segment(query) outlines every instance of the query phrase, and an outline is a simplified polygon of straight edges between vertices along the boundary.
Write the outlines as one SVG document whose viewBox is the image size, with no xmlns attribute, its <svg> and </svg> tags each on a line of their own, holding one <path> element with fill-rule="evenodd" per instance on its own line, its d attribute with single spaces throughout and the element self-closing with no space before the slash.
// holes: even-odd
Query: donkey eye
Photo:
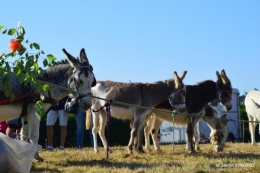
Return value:
<svg viewBox="0 0 260 173">
<path fill-rule="evenodd" d="M 83 83 L 83 82 L 79 77 L 79 81 L 82 85 Z"/>
</svg>

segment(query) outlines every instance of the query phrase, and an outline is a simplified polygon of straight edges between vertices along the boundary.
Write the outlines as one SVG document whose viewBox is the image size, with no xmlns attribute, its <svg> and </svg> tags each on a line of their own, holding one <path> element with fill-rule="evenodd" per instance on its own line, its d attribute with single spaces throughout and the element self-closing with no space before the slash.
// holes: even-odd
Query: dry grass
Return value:
<svg viewBox="0 0 260 173">
<path fill-rule="evenodd" d="M 46 160 L 42 162 L 33 161 L 31 173 L 42 172 L 49 173 L 60 172 L 71 173 L 77 172 L 96 173 L 108 172 L 115 173 L 157 173 L 190 172 L 188 173 L 197 172 L 242 172 L 240 173 L 250 172 L 254 173 L 260 171 L 260 145 L 253 146 L 248 143 L 227 143 L 224 152 L 220 153 L 216 153 L 213 149 L 212 145 L 208 144 L 201 144 L 201 150 L 193 154 L 189 155 L 185 148 L 185 145 L 174 145 L 174 152 L 171 145 L 162 145 L 161 147 L 164 152 L 163 154 L 157 154 L 153 153 L 147 154 L 137 154 L 135 151 L 133 155 L 127 154 L 126 147 L 111 147 L 113 153 L 109 154 L 109 159 L 106 160 L 106 151 L 101 147 L 99 153 L 95 154 L 92 148 L 86 148 L 79 150 L 67 148 L 63 151 L 56 149 L 52 152 L 43 149 L 38 153 Z"/>
</svg>

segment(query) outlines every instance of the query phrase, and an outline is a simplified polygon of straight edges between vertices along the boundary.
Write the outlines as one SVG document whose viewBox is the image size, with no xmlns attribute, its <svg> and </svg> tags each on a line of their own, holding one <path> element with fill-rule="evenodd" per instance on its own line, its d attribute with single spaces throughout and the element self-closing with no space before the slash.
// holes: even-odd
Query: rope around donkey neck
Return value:
<svg viewBox="0 0 260 173">
<path fill-rule="evenodd" d="M 177 114 L 189 116 L 203 117 L 211 119 L 215 119 L 220 120 L 220 118 L 205 116 L 194 113 L 193 114 L 183 113 L 175 111 L 174 112 L 172 111 L 165 110 L 152 108 L 138 105 L 131 104 L 118 101 L 113 100 L 113 103 L 122 105 L 136 107 L 141 109 L 145 109 L 153 111 L 157 111 L 162 112 L 169 113 L 170 116 L 175 115 Z M 50 86 L 59 88 L 65 90 L 75 93 L 85 96 L 87 96 L 102 100 L 107 101 L 111 100 L 109 99 L 102 98 L 95 96 L 94 96 L 90 94 L 83 93 L 63 87 L 50 83 L 44 81 L 38 80 L 41 83 L 50 85 Z M 260 121 L 256 121 L 242 120 L 238 120 L 228 119 L 228 121 L 242 122 L 247 123 L 251 123 L 249 122 L 256 123 L 260 123 Z"/>
</svg>

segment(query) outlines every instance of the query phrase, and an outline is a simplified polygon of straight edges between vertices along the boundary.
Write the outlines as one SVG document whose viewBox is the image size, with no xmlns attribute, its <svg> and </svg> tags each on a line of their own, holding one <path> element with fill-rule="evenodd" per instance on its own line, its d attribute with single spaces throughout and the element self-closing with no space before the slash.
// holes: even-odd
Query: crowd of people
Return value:
<svg viewBox="0 0 260 173">
<path fill-rule="evenodd" d="M 47 145 L 46 149 L 50 151 L 53 151 L 53 138 L 54 134 L 53 132 L 53 128 L 58 118 L 59 118 L 60 131 L 60 144 L 59 149 L 63 150 L 65 146 L 65 144 L 67 133 L 68 113 L 69 112 L 65 110 L 65 104 L 68 104 L 68 101 L 72 101 L 67 96 L 59 101 L 54 105 L 51 107 L 47 113 L 46 125 L 47 137 Z M 84 147 L 84 142 L 85 124 L 86 112 L 82 111 L 78 106 L 77 104 L 73 106 L 75 110 L 73 112 L 74 116 L 75 114 L 76 128 L 76 149 L 80 149 Z M 11 138 L 14 138 L 20 140 L 20 133 L 22 126 L 22 118 L 17 118 L 12 120 L 6 121 L 0 121 L 0 132 L 5 134 Z M 91 146 L 93 146 L 93 141 L 92 132 L 90 129 L 89 132 Z"/>
</svg>

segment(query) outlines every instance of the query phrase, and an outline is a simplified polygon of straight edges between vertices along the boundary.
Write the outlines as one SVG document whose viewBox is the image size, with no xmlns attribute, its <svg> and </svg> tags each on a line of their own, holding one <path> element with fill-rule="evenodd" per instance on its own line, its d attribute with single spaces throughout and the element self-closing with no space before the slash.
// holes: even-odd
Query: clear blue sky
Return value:
<svg viewBox="0 0 260 173">
<path fill-rule="evenodd" d="M 81 48 L 85 48 L 90 62 L 93 66 L 97 80 L 108 80 L 124 82 L 153 82 L 173 78 L 173 72 L 176 71 L 180 74 L 184 69 L 188 71 L 184 83 L 192 85 L 207 79 L 216 80 L 216 71 L 225 70 L 232 83 L 233 87 L 239 89 L 241 94 L 256 88 L 260 89 L 260 1 L 256 0 L 244 1 L 227 0 L 210 1 L 206 0 L 192 1 L 169 0 L 159 1 L 152 0 L 146 1 L 121 1 L 117 0 L 101 1 L 38 1 L 26 0 L 22 1 L 1 1 L 0 24 L 9 28 L 16 27 L 19 20 L 26 29 L 26 37 L 29 41 L 39 43 L 44 51 L 52 54 L 59 59 L 66 58 L 60 49 L 64 48 L 74 56 L 78 56 Z M 10 37 L 4 37 L 1 33 L 0 38 L 0 52 L 9 52 L 7 47 Z"/>
</svg>

